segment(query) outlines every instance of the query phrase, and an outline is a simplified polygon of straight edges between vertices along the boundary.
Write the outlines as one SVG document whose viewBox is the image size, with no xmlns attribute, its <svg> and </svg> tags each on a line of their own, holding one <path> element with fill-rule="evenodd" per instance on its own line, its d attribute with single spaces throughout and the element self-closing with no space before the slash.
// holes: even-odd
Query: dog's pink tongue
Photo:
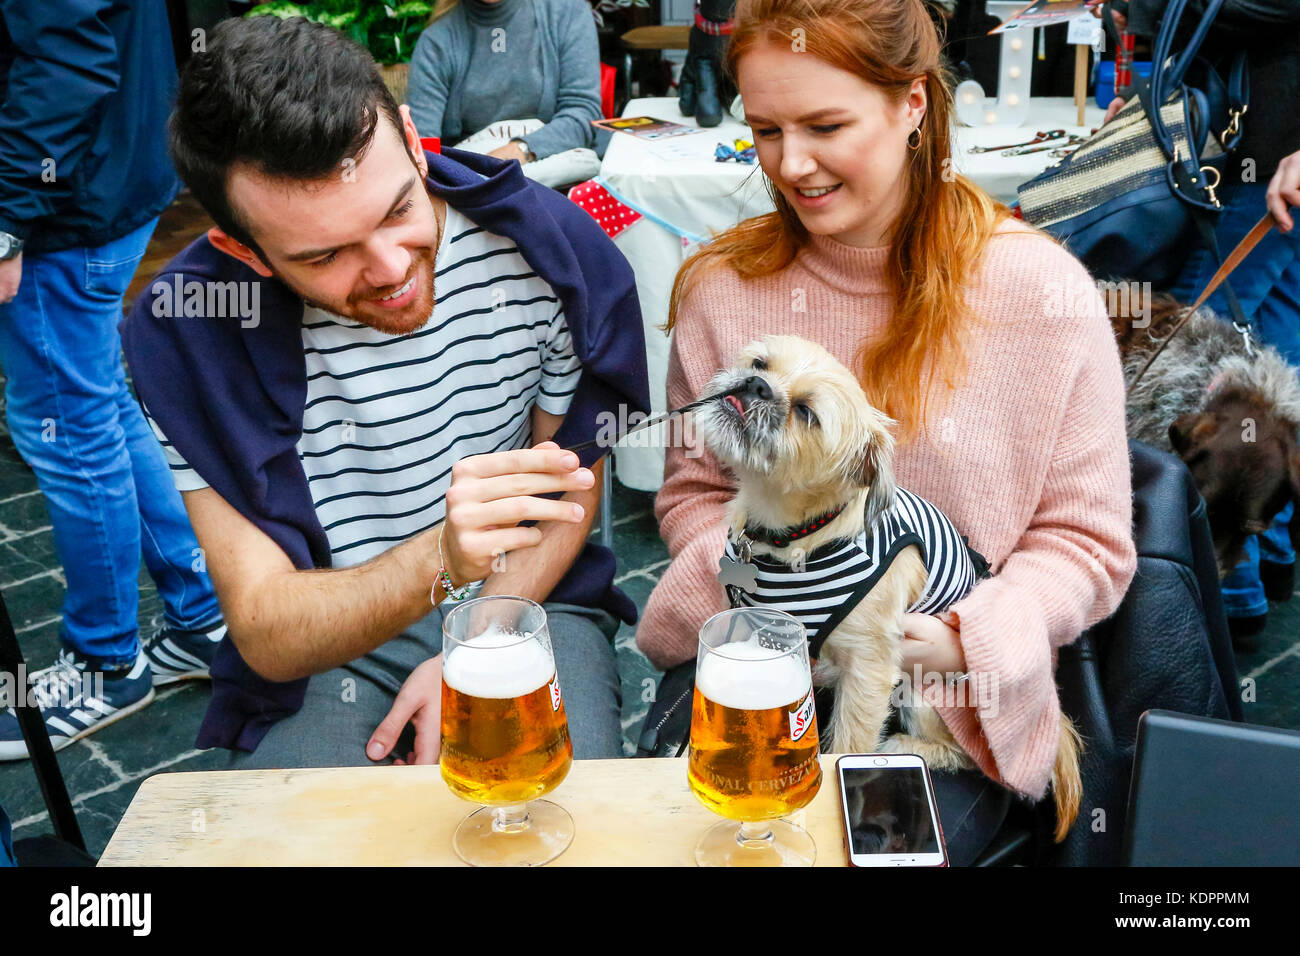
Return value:
<svg viewBox="0 0 1300 956">
<path fill-rule="evenodd" d="M 743 405 L 736 396 L 732 395 L 725 396 L 725 401 L 732 405 L 740 415 L 743 418 L 745 414 L 745 410 Z"/>
</svg>

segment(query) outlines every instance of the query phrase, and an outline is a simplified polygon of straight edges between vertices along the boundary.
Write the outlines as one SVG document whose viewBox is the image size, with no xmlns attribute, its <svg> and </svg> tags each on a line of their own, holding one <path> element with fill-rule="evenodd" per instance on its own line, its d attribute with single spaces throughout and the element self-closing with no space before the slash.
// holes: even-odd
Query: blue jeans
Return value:
<svg viewBox="0 0 1300 956">
<path fill-rule="evenodd" d="M 54 541 L 67 581 L 61 635 L 64 645 L 101 667 L 112 668 L 132 663 L 138 654 L 138 580 L 141 552 L 162 599 L 168 624 L 192 629 L 216 620 L 220 612 L 212 586 L 200 560 L 198 545 L 159 444 L 127 387 L 121 356 L 118 325 L 122 317 L 122 299 L 155 227 L 156 220 L 104 246 L 25 255 L 18 296 L 0 308 L 0 358 L 7 376 L 6 413 L 14 444 L 34 471 L 49 510 Z"/>
<path fill-rule="evenodd" d="M 1272 230 L 1228 278 L 1252 327 L 1253 338 L 1275 348 L 1293 366 L 1300 366 L 1300 228 L 1287 235 Z M 1259 561 L 1289 564 L 1295 561 L 1287 527 L 1294 509 L 1290 503 L 1278 515 L 1267 532 L 1247 540 L 1246 557 L 1221 584 L 1225 607 L 1228 617 L 1260 616 L 1269 608 L 1259 577 Z M 1225 258 L 1265 212 L 1266 182 L 1225 187 L 1220 198 L 1225 208 L 1215 230 L 1221 253 Z M 1181 302 L 1192 303 L 1218 268 L 1209 250 L 1197 246 L 1170 292 Z M 1206 303 L 1226 320 L 1231 316 L 1222 287 Z"/>
</svg>

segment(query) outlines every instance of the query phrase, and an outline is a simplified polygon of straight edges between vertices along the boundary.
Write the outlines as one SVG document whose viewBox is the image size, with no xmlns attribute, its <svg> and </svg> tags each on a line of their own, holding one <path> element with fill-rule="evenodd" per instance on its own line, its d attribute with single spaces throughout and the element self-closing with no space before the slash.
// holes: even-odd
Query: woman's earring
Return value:
<svg viewBox="0 0 1300 956">
<path fill-rule="evenodd" d="M 918 125 L 909 134 L 907 141 L 908 148 L 914 150 L 918 149 L 921 144 L 922 135 Z M 915 141 L 913 141 L 913 133 L 915 136 Z"/>
</svg>

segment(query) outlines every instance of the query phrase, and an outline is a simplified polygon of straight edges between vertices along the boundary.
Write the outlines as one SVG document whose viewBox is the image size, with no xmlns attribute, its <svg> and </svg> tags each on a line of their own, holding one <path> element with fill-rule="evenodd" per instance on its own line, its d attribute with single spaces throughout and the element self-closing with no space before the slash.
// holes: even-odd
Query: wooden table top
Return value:
<svg viewBox="0 0 1300 956">
<path fill-rule="evenodd" d="M 656 25 L 632 28 L 621 35 L 621 40 L 628 49 L 675 50 L 688 50 L 690 25 Z"/>
<path fill-rule="evenodd" d="M 474 806 L 454 796 L 446 787 L 436 766 L 160 773 L 144 781 L 100 859 L 100 866 L 246 866 L 463 865 L 452 850 L 452 832 Z M 704 808 L 689 790 L 684 759 L 575 760 L 565 781 L 548 797 L 572 814 L 577 832 L 571 845 L 551 866 L 599 865 L 693 866 L 693 847 L 702 831 L 721 819 Z M 833 755 L 822 755 L 823 780 L 816 798 L 793 819 L 808 829 L 817 844 L 817 866 L 846 866 L 843 823 Z"/>
</svg>

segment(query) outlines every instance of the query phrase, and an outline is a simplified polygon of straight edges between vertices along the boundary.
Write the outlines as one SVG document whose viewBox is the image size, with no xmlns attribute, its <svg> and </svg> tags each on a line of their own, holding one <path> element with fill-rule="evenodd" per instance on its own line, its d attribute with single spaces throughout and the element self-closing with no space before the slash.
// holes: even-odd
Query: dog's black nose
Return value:
<svg viewBox="0 0 1300 956">
<path fill-rule="evenodd" d="M 770 400 L 774 396 L 770 386 L 766 380 L 759 376 L 750 376 L 744 381 L 743 386 L 745 393 L 751 394 L 762 400 Z"/>
</svg>

